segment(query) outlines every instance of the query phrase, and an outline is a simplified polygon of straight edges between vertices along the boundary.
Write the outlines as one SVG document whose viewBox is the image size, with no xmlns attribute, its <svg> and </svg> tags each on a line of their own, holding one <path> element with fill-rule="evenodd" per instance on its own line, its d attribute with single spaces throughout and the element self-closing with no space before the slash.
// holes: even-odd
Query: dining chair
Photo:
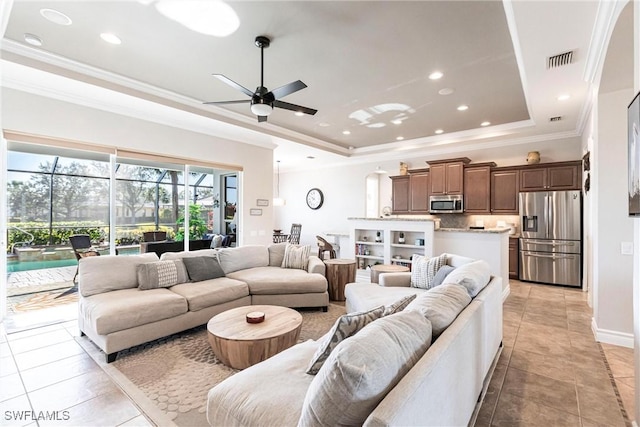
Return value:
<svg viewBox="0 0 640 427">
<path fill-rule="evenodd" d="M 290 234 L 288 239 L 289 243 L 295 244 L 299 244 L 300 242 L 300 238 L 302 225 L 300 224 L 292 224 Z"/>
</svg>

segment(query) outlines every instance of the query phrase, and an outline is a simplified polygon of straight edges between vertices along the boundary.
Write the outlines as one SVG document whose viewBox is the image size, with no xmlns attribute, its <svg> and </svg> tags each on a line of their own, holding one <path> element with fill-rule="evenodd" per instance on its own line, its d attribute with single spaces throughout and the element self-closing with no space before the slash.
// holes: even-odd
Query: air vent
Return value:
<svg viewBox="0 0 640 427">
<path fill-rule="evenodd" d="M 556 68 L 567 65 L 571 64 L 573 61 L 573 57 L 574 51 L 569 51 L 567 52 L 561 53 L 548 58 L 547 65 L 548 69 Z"/>
<path fill-rule="evenodd" d="M 552 117 L 548 120 L 551 122 L 555 122 L 560 121 L 562 120 L 562 116 L 555 116 L 557 117 Z"/>
</svg>

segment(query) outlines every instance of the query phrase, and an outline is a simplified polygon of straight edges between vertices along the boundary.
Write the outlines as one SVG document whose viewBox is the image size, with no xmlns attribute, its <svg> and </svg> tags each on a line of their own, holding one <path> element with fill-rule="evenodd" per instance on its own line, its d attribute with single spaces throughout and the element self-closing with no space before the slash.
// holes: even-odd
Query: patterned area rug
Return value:
<svg viewBox="0 0 640 427">
<path fill-rule="evenodd" d="M 206 400 L 209 389 L 238 371 L 221 364 L 213 353 L 208 343 L 206 325 L 199 327 L 120 352 L 116 361 L 108 365 L 100 364 L 145 413 L 158 425 L 167 426 L 171 421 L 179 426 L 206 426 Z M 337 318 L 345 312 L 344 307 L 331 304 L 327 313 L 317 310 L 301 310 L 303 321 L 299 342 L 319 338 L 329 330 Z"/>
</svg>

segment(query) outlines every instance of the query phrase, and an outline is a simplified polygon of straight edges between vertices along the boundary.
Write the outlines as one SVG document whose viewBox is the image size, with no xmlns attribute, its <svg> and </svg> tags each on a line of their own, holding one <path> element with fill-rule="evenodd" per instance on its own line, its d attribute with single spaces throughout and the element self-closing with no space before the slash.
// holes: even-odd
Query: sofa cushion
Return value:
<svg viewBox="0 0 640 427">
<path fill-rule="evenodd" d="M 187 299 L 189 311 L 195 312 L 196 311 L 235 300 L 249 295 L 249 290 L 246 283 L 232 279 L 223 277 L 214 279 L 201 281 L 193 283 L 186 283 L 177 285 L 170 288 L 171 291 Z"/>
<path fill-rule="evenodd" d="M 223 277 L 225 276 L 225 274 L 216 258 L 208 256 L 203 256 L 199 257 L 191 257 L 183 258 L 183 261 L 189 276 L 190 280 L 195 282 Z"/>
<path fill-rule="evenodd" d="M 158 256 L 154 253 L 145 253 L 145 254 L 126 256 L 111 255 L 83 258 L 79 262 L 79 267 L 78 278 L 80 294 L 85 297 L 111 291 L 138 287 L 137 266 L 144 263 L 158 261 Z"/>
<path fill-rule="evenodd" d="M 181 259 L 189 257 L 197 257 L 204 256 L 217 257 L 218 250 L 210 249 L 200 249 L 202 250 L 190 251 L 170 252 L 166 252 L 161 255 L 160 260 L 170 260 Z"/>
<path fill-rule="evenodd" d="M 475 297 L 490 281 L 491 273 L 489 264 L 483 260 L 478 260 L 462 265 L 448 275 L 445 279 L 445 283 L 454 283 L 463 285 L 467 290 L 471 297 Z"/>
<path fill-rule="evenodd" d="M 306 374 L 305 369 L 317 346 L 317 342 L 309 340 L 289 348 L 262 362 L 235 374 L 213 387 L 208 394 L 207 419 L 210 426 L 295 426 L 299 419 L 306 391 L 314 377 Z"/>
<path fill-rule="evenodd" d="M 286 242 L 279 243 L 268 245 L 269 257 L 269 266 L 281 267 L 284 257 L 285 250 L 288 243 Z"/>
<path fill-rule="evenodd" d="M 237 271 L 257 267 L 266 267 L 269 263 L 269 253 L 266 246 L 258 245 L 248 245 L 234 248 L 223 248 L 218 251 L 218 259 L 223 270 L 227 274 Z"/>
<path fill-rule="evenodd" d="M 413 293 L 412 295 L 408 295 L 402 298 L 391 304 L 384 306 L 384 311 L 383 316 L 387 316 L 393 314 L 403 311 L 417 296 Z"/>
<path fill-rule="evenodd" d="M 455 284 L 443 284 L 419 295 L 419 296 L 406 307 L 406 311 L 414 310 L 422 313 L 432 323 L 433 336 L 435 340 L 455 319 L 462 310 L 471 302 L 471 298 L 464 286 Z"/>
<path fill-rule="evenodd" d="M 440 256 L 428 258 L 421 255 L 414 254 L 412 260 L 411 282 L 411 286 L 423 289 L 429 289 L 433 287 L 433 280 L 438 270 L 447 263 L 447 254 L 441 254 Z"/>
<path fill-rule="evenodd" d="M 348 283 L 345 288 L 346 307 L 348 312 L 362 311 L 369 310 L 376 307 L 393 303 L 408 295 L 418 295 L 427 291 L 426 290 L 412 287 L 383 287 L 375 284 L 365 283 Z"/>
<path fill-rule="evenodd" d="M 368 324 L 382 317 L 384 312 L 384 307 L 381 306 L 372 310 L 347 314 L 343 315 L 337 319 L 332 328 L 324 337 L 313 357 L 306 372 L 307 374 L 316 375 L 333 350 L 344 340 L 354 335 Z"/>
<path fill-rule="evenodd" d="M 327 281 L 325 277 L 316 273 L 308 273 L 304 270 L 292 269 L 285 269 L 278 267 L 257 267 L 238 271 L 228 274 L 227 277 L 242 281 L 248 284 L 251 294 L 256 295 L 273 295 L 292 294 L 315 293 L 322 293 L 327 292 Z"/>
<path fill-rule="evenodd" d="M 288 243 L 285 248 L 284 256 L 281 267 L 284 268 L 301 269 L 306 270 L 310 253 L 310 245 L 296 245 Z"/>
<path fill-rule="evenodd" d="M 158 261 L 137 265 L 137 273 L 139 289 L 144 290 L 168 287 L 188 281 L 187 270 L 182 260 L 170 260 L 166 261 Z"/>
<path fill-rule="evenodd" d="M 432 287 L 436 287 L 442 284 L 450 273 L 455 270 L 455 267 L 453 267 L 449 265 L 443 265 L 437 272 L 434 278 L 432 283 Z"/>
<path fill-rule="evenodd" d="M 298 426 L 362 426 L 369 415 L 385 396 L 392 389 L 426 352 L 431 342 L 431 328 L 428 320 L 416 312 L 403 311 L 372 322 L 355 335 L 345 340 L 336 347 L 311 383 L 306 394 Z"/>
<path fill-rule="evenodd" d="M 136 289 L 126 289 L 97 294 L 80 299 L 80 310 L 85 322 L 91 325 L 91 329 L 102 335 L 135 327 L 174 317 L 187 312 L 187 301 L 181 296 L 168 289 L 154 289 L 143 291 Z"/>
</svg>

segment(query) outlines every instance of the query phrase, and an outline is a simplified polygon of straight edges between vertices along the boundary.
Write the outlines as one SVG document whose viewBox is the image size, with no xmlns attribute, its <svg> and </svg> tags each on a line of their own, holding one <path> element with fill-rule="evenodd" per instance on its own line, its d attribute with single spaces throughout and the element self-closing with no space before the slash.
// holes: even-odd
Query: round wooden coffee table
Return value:
<svg viewBox="0 0 640 427">
<path fill-rule="evenodd" d="M 394 264 L 378 264 L 371 267 L 371 283 L 378 283 L 380 273 L 386 273 L 407 272 L 411 270 L 407 267 Z"/>
<path fill-rule="evenodd" d="M 298 340 L 302 323 L 302 316 L 295 310 L 285 307 L 265 305 L 253 305 L 240 307 L 226 311 L 215 316 L 208 322 L 207 326 L 209 343 L 216 356 L 227 366 L 237 369 L 243 369 L 262 361 L 294 345 Z M 247 323 L 246 314 L 257 311 L 265 313 L 265 320 L 260 323 Z"/>
</svg>

